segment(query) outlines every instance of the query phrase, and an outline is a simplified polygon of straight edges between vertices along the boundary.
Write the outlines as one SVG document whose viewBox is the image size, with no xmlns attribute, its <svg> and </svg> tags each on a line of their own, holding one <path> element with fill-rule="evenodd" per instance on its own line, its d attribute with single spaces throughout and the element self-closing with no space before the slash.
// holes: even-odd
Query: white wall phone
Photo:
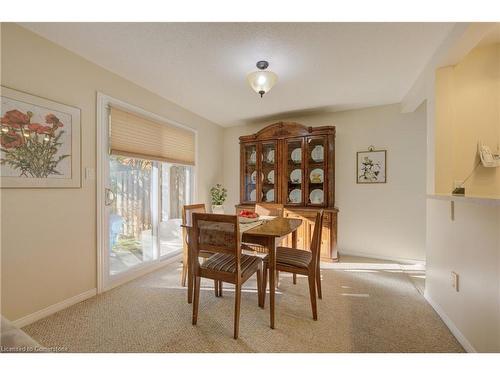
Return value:
<svg viewBox="0 0 500 375">
<path fill-rule="evenodd" d="M 500 167 L 500 154 L 498 154 L 492 153 L 489 147 L 479 142 L 478 145 L 478 152 L 480 156 L 481 160 L 482 163 L 484 167 Z"/>
</svg>

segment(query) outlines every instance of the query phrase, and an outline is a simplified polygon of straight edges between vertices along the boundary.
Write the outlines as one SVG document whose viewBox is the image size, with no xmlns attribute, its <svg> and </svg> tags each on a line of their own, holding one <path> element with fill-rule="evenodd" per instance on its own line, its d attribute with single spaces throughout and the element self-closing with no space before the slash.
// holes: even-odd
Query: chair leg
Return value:
<svg viewBox="0 0 500 375">
<path fill-rule="evenodd" d="M 186 287 L 187 275 L 187 265 L 185 261 L 183 261 L 181 277 L 181 283 L 182 287 Z"/>
<path fill-rule="evenodd" d="M 196 278 L 190 273 L 192 272 L 188 272 L 188 303 L 192 303 L 193 299 L 194 280 Z"/>
<path fill-rule="evenodd" d="M 214 280 L 214 287 L 215 297 L 219 297 L 219 284 L 218 280 Z"/>
<path fill-rule="evenodd" d="M 315 282 L 316 284 L 315 275 L 313 274 L 308 276 L 311 304 L 312 308 L 313 318 L 315 320 L 317 320 L 317 306 L 316 299 Z"/>
<path fill-rule="evenodd" d="M 219 297 L 222 297 L 223 295 L 223 282 L 221 281 L 219 281 Z"/>
<path fill-rule="evenodd" d="M 279 272 L 277 269 L 275 273 L 276 275 L 275 279 L 276 281 L 276 288 L 279 288 L 279 282 L 280 284 L 279 276 Z"/>
<path fill-rule="evenodd" d="M 235 285 L 235 305 L 234 326 L 234 339 L 238 339 L 239 329 L 240 307 L 241 301 L 241 283 L 240 285 L 239 282 Z"/>
<path fill-rule="evenodd" d="M 181 283 L 182 287 L 185 287 L 186 285 L 187 276 L 188 272 L 188 256 L 189 250 L 187 241 L 184 241 L 183 244 L 182 264 Z M 183 229 L 183 236 L 186 240 L 186 236 L 185 229 Z"/>
<path fill-rule="evenodd" d="M 296 273 L 293 273 L 293 284 L 297 284 L 297 277 Z"/>
<path fill-rule="evenodd" d="M 258 306 L 261 307 L 262 307 L 262 263 L 257 270 L 257 275 L 256 273 L 257 280 L 257 284 L 258 302 Z"/>
<path fill-rule="evenodd" d="M 193 307 L 192 324 L 195 325 L 197 324 L 198 310 L 199 303 L 200 287 L 200 277 L 195 277 L 194 280 L 194 294 Z"/>
<path fill-rule="evenodd" d="M 322 299 L 322 295 L 321 280 L 321 274 L 319 265 L 318 264 L 318 268 L 316 271 L 316 285 L 318 297 L 320 299 Z"/>
<path fill-rule="evenodd" d="M 262 297 L 261 308 L 264 309 L 265 307 L 266 292 L 267 286 L 267 280 L 268 270 L 267 263 L 264 263 L 262 279 Z"/>
</svg>

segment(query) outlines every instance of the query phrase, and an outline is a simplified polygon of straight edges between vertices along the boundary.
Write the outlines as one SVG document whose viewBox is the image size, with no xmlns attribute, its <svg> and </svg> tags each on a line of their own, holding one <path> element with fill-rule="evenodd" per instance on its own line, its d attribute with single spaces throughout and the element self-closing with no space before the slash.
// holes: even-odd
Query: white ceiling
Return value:
<svg viewBox="0 0 500 375">
<path fill-rule="evenodd" d="M 311 110 L 342 110 L 400 102 L 436 49 L 452 28 L 453 23 L 91 23 L 22 23 L 21 25 L 193 112 L 223 126 L 234 126 L 253 120 Z M 270 62 L 270 69 L 279 76 L 275 87 L 261 99 L 246 83 L 246 74 L 255 70 L 255 62 L 264 58 Z"/>
</svg>

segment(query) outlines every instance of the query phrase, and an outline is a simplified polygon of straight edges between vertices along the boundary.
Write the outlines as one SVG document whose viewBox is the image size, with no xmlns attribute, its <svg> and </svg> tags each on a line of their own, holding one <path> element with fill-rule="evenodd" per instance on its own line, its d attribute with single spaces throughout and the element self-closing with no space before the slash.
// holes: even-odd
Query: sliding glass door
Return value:
<svg viewBox="0 0 500 375">
<path fill-rule="evenodd" d="M 182 248 L 181 227 L 181 214 L 183 205 L 191 203 L 193 174 L 192 167 L 115 155 L 110 155 L 109 160 L 109 182 L 106 191 L 106 204 L 109 208 L 107 217 L 109 258 L 108 262 L 109 276 L 121 275 L 137 268 L 144 264 L 158 262 L 181 252 Z"/>
<path fill-rule="evenodd" d="M 192 203 L 192 167 L 172 164 L 168 163 L 160 163 L 161 173 L 161 197 L 161 210 L 159 228 L 159 253 L 160 257 L 167 257 L 178 253 L 182 248 L 182 240 L 180 227 L 182 215 L 182 206 Z"/>
<path fill-rule="evenodd" d="M 196 132 L 189 127 L 114 98 L 98 92 L 97 97 L 97 204 L 98 208 L 97 227 L 98 246 L 97 261 L 98 266 L 97 287 L 99 293 L 146 273 L 161 265 L 163 261 L 182 252 L 183 242 L 180 228 L 182 207 L 191 203 L 194 192 L 194 180 L 196 153 Z M 170 163 L 160 161 L 170 160 L 176 162 Z"/>
<path fill-rule="evenodd" d="M 144 262 L 155 259 L 154 232 L 154 201 L 152 193 L 154 191 L 153 162 L 144 160 L 112 155 L 109 159 L 110 182 L 108 196 L 111 202 L 108 227 L 109 233 L 109 270 L 111 276 L 123 272 Z"/>
</svg>

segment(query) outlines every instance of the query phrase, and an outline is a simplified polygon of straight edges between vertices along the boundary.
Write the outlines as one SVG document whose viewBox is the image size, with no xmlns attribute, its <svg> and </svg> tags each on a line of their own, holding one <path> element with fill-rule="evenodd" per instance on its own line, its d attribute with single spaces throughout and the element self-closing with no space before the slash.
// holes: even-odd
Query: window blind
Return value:
<svg viewBox="0 0 500 375">
<path fill-rule="evenodd" d="M 189 165 L 194 165 L 195 161 L 195 136 L 193 132 L 167 123 L 160 123 L 115 107 L 111 107 L 110 134 L 110 150 L 111 154 L 146 159 Z"/>
</svg>

